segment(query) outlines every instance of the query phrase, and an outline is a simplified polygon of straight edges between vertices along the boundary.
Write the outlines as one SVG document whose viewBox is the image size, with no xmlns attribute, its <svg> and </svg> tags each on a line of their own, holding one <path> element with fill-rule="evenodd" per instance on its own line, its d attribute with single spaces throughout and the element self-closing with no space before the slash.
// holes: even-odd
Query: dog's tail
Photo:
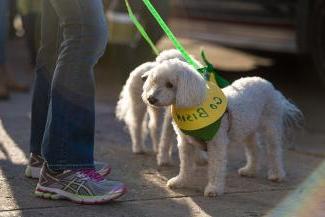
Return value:
<svg viewBox="0 0 325 217">
<path fill-rule="evenodd" d="M 291 101 L 287 99 L 279 92 L 278 93 L 278 94 L 281 100 L 281 104 L 283 109 L 283 119 L 282 117 L 283 122 L 284 132 L 284 136 L 283 141 L 287 144 L 289 149 L 294 149 L 294 145 L 293 143 L 296 132 L 303 129 L 304 127 L 304 116 L 301 110 Z"/>
<path fill-rule="evenodd" d="M 129 109 L 128 102 L 128 97 L 127 95 L 128 93 L 126 85 L 125 84 L 120 94 L 115 111 L 115 114 L 118 120 L 122 121 L 125 120 L 127 112 L 128 112 L 128 107 Z"/>
<path fill-rule="evenodd" d="M 145 73 L 149 71 L 157 65 L 155 62 L 147 62 L 142 64 L 136 68 L 131 72 L 129 77 L 124 86 L 120 94 L 118 102 L 116 107 L 115 114 L 118 120 L 123 121 L 127 121 L 126 117 L 128 113 L 131 108 L 130 101 L 133 96 L 131 96 L 130 90 L 133 90 L 133 95 L 139 92 L 139 88 L 142 90 L 143 81 L 141 80 L 141 76 Z M 135 97 L 141 97 L 141 95 L 137 96 Z"/>
</svg>

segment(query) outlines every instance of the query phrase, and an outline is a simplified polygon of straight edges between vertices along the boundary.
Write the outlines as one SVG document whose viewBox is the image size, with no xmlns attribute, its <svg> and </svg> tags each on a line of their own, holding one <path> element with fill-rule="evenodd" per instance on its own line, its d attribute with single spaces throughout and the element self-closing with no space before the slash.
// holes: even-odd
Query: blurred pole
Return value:
<svg viewBox="0 0 325 217">
<path fill-rule="evenodd" d="M 17 6 L 16 0 L 9 0 L 9 38 L 12 39 L 16 37 L 16 31 L 13 24 L 14 22 L 14 20 L 17 14 L 17 9 L 16 4 Z"/>
<path fill-rule="evenodd" d="M 8 34 L 9 13 L 9 0 L 1 0 L 0 3 L 0 72 L 1 80 L 4 80 L 4 70 L 2 69 L 6 63 L 7 58 L 6 57 L 7 44 Z"/>
<path fill-rule="evenodd" d="M 37 50 L 38 52 L 40 42 L 41 30 L 40 32 L 41 20 L 41 1 L 43 0 L 18 0 L 17 5 L 18 11 L 22 18 L 22 21 L 23 27 L 25 31 L 25 36 L 26 42 L 30 57 L 30 62 L 34 67 L 36 63 Z"/>
</svg>

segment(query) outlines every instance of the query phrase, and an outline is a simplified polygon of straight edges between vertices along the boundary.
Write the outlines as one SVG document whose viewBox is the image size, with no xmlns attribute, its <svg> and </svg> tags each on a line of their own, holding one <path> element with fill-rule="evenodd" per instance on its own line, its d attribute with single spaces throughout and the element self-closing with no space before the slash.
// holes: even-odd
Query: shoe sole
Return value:
<svg viewBox="0 0 325 217">
<path fill-rule="evenodd" d="M 121 191 L 110 195 L 101 196 L 87 197 L 82 197 L 59 189 L 51 188 L 44 187 L 38 184 L 35 191 L 35 195 L 42 198 L 46 199 L 57 200 L 61 199 L 64 200 L 69 200 L 75 203 L 89 205 L 95 205 L 107 203 L 113 200 L 115 200 L 121 197 L 127 193 L 128 191 L 126 186 L 123 187 Z"/>
</svg>

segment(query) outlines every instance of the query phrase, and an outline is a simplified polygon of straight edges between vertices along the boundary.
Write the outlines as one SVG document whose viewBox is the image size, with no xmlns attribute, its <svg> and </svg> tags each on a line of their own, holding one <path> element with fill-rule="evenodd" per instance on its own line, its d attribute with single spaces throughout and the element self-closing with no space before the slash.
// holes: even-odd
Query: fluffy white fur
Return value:
<svg viewBox="0 0 325 217">
<path fill-rule="evenodd" d="M 231 143 L 238 145 L 244 145 L 247 162 L 245 166 L 238 170 L 239 174 L 243 176 L 255 176 L 257 168 L 257 147 L 258 143 L 265 144 L 267 148 L 268 170 L 268 179 L 272 181 L 282 181 L 285 177 L 285 171 L 283 165 L 282 147 L 283 143 L 300 123 L 303 118 L 301 111 L 294 105 L 287 100 L 280 92 L 276 90 L 270 82 L 258 77 L 248 77 L 237 80 L 230 86 L 222 89 L 228 99 L 228 110 L 223 117 L 220 129 L 213 139 L 207 143 L 208 153 L 208 182 L 205 188 L 204 196 L 216 196 L 224 193 L 224 185 L 226 172 L 227 156 L 227 146 Z M 200 104 L 204 98 L 206 90 L 206 85 L 204 79 L 190 66 L 186 63 L 175 59 L 165 61 L 152 69 L 143 87 L 142 99 L 149 105 L 148 97 L 154 97 L 156 100 L 155 106 L 166 106 L 174 104 L 180 107 L 191 107 Z M 202 143 L 194 138 L 183 134 L 174 123 L 174 128 L 178 136 L 178 144 L 180 160 L 180 171 L 178 175 L 168 181 L 167 185 L 172 188 L 187 187 L 191 187 L 191 180 L 195 177 L 194 170 L 195 148 Z M 171 89 L 168 82 L 174 85 Z"/>
<path fill-rule="evenodd" d="M 120 94 L 120 97 L 116 109 L 116 116 L 119 120 L 124 121 L 128 129 L 131 136 L 132 144 L 132 151 L 135 153 L 142 153 L 145 151 L 144 140 L 147 133 L 147 127 L 146 116 L 147 112 L 152 114 L 159 113 L 159 110 L 155 111 L 151 111 L 155 109 L 151 107 L 147 109 L 147 106 L 143 102 L 141 98 L 143 82 L 141 76 L 148 71 L 157 65 L 155 62 L 148 62 L 141 65 L 131 72 L 129 77 Z M 157 137 L 153 135 L 154 150 L 157 150 Z M 152 135 L 156 129 L 151 128 Z M 152 122 L 156 120 L 153 118 Z"/>
<path fill-rule="evenodd" d="M 176 58 L 184 62 L 184 60 L 179 51 L 173 49 L 164 51 L 157 57 L 155 62 L 148 62 L 141 65 L 131 72 L 122 90 L 116 109 L 116 114 L 117 118 L 125 123 L 131 136 L 132 144 L 132 151 L 137 154 L 146 152 L 144 142 L 147 135 L 148 128 L 149 130 L 154 152 L 157 152 L 157 162 L 159 166 L 171 164 L 172 144 L 175 133 L 174 135 L 169 107 L 165 108 L 160 108 L 152 106 L 147 106 L 143 101 L 141 97 L 143 89 L 144 80 L 146 79 L 153 68 L 163 61 Z M 200 165 L 207 161 L 204 153 L 198 153 L 197 161 Z M 161 134 L 159 130 L 159 121 L 164 114 L 164 119 L 161 131 Z"/>
</svg>

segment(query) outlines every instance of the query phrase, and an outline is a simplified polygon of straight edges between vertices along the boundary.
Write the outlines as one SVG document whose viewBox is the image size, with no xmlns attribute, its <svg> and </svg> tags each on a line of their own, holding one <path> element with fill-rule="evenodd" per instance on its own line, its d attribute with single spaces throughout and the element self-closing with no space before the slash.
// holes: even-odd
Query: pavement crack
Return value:
<svg viewBox="0 0 325 217">
<path fill-rule="evenodd" d="M 288 150 L 293 152 L 294 152 L 294 153 L 306 156 L 309 156 L 323 159 L 325 156 L 325 154 L 319 153 L 310 152 L 297 150 Z"/>
<path fill-rule="evenodd" d="M 76 204 L 77 205 L 71 204 L 73 205 L 68 205 L 54 206 L 50 206 L 38 207 L 34 207 L 20 208 L 10 209 L 4 210 L 0 210 L 0 213 L 9 212 L 21 211 L 34 210 L 46 209 L 61 208 L 72 207 L 81 206 Z"/>
</svg>

